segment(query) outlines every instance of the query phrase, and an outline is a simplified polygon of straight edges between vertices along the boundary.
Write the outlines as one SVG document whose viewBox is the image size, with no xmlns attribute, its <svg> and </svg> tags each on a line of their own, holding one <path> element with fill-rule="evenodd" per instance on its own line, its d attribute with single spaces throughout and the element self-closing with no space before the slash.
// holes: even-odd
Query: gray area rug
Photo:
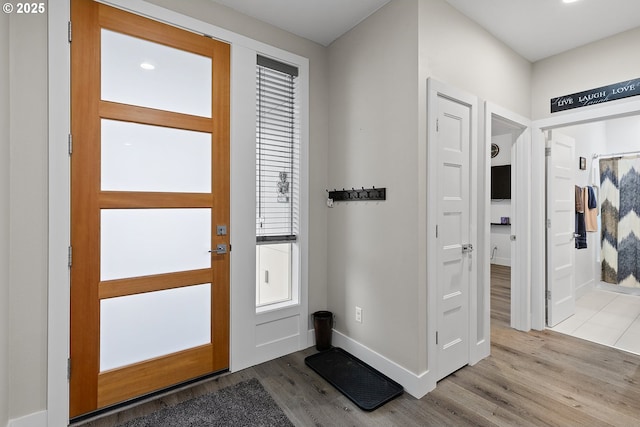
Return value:
<svg viewBox="0 0 640 427">
<path fill-rule="evenodd" d="M 292 423 L 257 379 L 251 379 L 222 389 L 216 392 L 198 397 L 133 420 L 119 426 L 120 427 L 173 427 L 230 426 L 293 427 Z"/>
</svg>

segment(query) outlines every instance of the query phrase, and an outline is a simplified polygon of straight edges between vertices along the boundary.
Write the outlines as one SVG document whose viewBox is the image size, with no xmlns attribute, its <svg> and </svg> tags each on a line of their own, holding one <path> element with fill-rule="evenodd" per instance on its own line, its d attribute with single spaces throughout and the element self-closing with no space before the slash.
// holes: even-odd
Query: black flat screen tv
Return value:
<svg viewBox="0 0 640 427">
<path fill-rule="evenodd" d="M 500 166 L 495 166 L 491 167 L 491 199 L 497 200 L 500 199 L 511 199 L 511 165 L 504 165 Z"/>
</svg>

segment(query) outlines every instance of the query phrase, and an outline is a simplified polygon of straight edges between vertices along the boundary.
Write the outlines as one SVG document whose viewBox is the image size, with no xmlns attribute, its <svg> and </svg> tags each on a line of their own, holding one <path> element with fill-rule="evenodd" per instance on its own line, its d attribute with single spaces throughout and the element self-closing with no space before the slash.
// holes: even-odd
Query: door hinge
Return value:
<svg viewBox="0 0 640 427">
<path fill-rule="evenodd" d="M 67 379 L 70 380 L 71 376 L 71 360 L 72 359 L 68 358 L 67 365 Z"/>
<path fill-rule="evenodd" d="M 71 155 L 72 155 L 73 151 L 73 139 L 72 134 L 69 134 L 68 137 L 68 154 Z"/>
<path fill-rule="evenodd" d="M 547 218 L 546 223 L 547 228 L 551 228 L 551 221 L 552 220 L 548 219 Z"/>
<path fill-rule="evenodd" d="M 548 290 L 546 292 L 546 299 L 549 300 L 551 299 L 551 292 L 552 291 Z"/>
<path fill-rule="evenodd" d="M 72 246 L 69 246 L 68 249 L 68 268 L 71 268 L 72 266 Z"/>
<path fill-rule="evenodd" d="M 438 237 L 438 225 L 436 225 L 435 236 L 437 239 Z"/>
<path fill-rule="evenodd" d="M 551 147 L 546 147 L 545 150 L 545 157 L 550 157 L 551 155 Z"/>
<path fill-rule="evenodd" d="M 439 132 L 439 120 L 437 117 L 436 122 L 436 132 Z"/>
<path fill-rule="evenodd" d="M 438 333 L 436 330 L 436 346 L 438 343 Z"/>
<path fill-rule="evenodd" d="M 72 41 L 72 25 L 71 21 L 68 21 L 68 42 L 71 43 Z"/>
</svg>

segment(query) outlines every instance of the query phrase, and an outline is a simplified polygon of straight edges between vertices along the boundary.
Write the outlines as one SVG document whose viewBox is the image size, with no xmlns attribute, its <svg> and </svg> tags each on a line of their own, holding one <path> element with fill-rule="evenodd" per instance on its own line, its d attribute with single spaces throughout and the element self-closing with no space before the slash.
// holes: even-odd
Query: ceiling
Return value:
<svg viewBox="0 0 640 427">
<path fill-rule="evenodd" d="M 217 3 L 227 6 L 237 11 L 323 45 L 327 46 L 391 0 L 211 0 Z"/>
<path fill-rule="evenodd" d="M 560 0 L 444 0 L 473 20 L 524 57 L 533 62 L 612 35 L 640 26 L 640 0 L 583 0 L 570 4 L 565 4 Z M 331 43 L 387 3 L 390 0 L 211 0 L 325 46 Z"/>
<path fill-rule="evenodd" d="M 640 0 L 582 0 L 567 5 L 560 0 L 445 0 L 450 4 L 475 21 L 503 42 L 532 62 L 602 39 L 627 30 L 640 26 Z"/>
</svg>

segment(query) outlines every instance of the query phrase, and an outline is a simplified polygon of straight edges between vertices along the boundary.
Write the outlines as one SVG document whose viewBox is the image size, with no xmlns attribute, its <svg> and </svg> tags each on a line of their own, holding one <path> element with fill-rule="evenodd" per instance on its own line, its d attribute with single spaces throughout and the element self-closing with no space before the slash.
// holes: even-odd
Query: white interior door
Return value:
<svg viewBox="0 0 640 427">
<path fill-rule="evenodd" d="M 575 161 L 575 142 L 572 138 L 550 130 L 547 141 L 547 172 L 547 324 L 552 327 L 574 314 L 575 308 L 575 274 L 574 270 L 575 248 Z"/>
<path fill-rule="evenodd" d="M 471 129 L 471 107 L 446 97 L 439 96 L 437 101 L 436 142 L 438 172 L 437 209 L 437 321 L 437 380 L 446 376 L 469 363 L 470 357 L 470 329 L 469 316 L 472 257 L 470 204 L 470 151 Z"/>
</svg>

